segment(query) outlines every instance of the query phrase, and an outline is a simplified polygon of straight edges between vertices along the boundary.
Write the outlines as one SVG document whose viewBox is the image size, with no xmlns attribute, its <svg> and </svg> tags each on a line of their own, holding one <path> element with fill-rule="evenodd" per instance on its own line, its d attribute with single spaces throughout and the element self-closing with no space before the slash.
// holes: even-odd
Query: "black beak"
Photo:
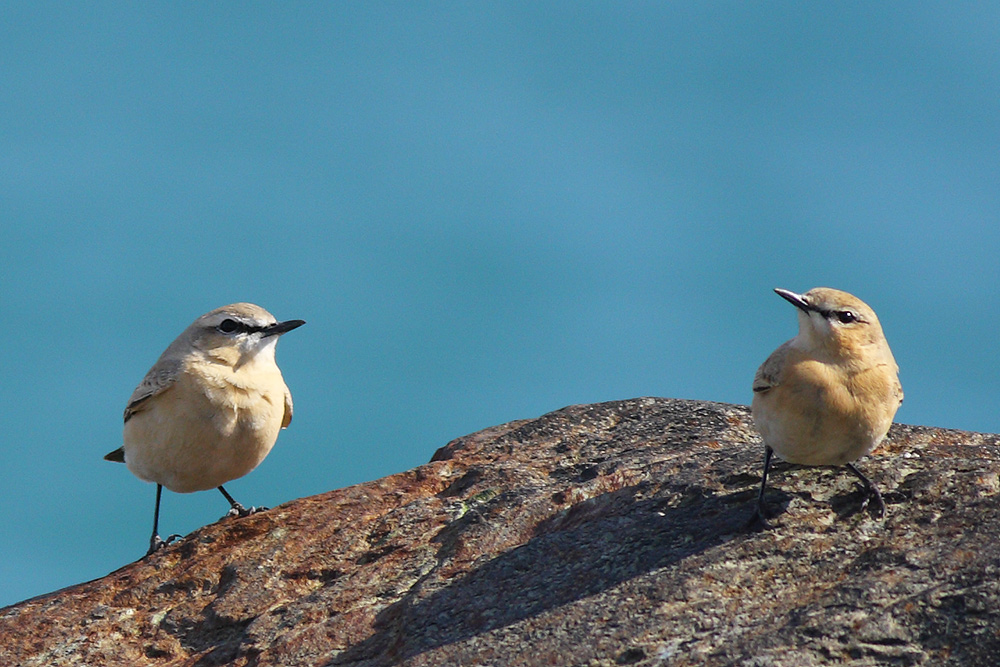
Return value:
<svg viewBox="0 0 1000 667">
<path fill-rule="evenodd" d="M 263 337 L 278 335 L 280 335 L 299 327 L 306 323 L 304 320 L 287 320 L 289 321 L 280 322 L 267 326 L 263 331 Z"/>
<path fill-rule="evenodd" d="M 777 294 L 805 312 L 812 312 L 817 309 L 807 302 L 805 296 L 782 288 L 775 288 L 774 290 Z"/>
</svg>

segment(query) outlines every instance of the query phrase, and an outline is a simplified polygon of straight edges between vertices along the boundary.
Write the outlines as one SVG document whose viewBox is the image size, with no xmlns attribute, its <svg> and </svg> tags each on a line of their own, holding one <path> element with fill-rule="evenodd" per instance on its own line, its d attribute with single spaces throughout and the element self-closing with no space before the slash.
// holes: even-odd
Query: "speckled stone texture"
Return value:
<svg viewBox="0 0 1000 667">
<path fill-rule="evenodd" d="M 754 667 L 828 665 L 952 665 L 994 667 L 1000 659 L 1000 436 L 896 425 L 885 443 L 858 466 L 881 487 L 889 509 L 883 521 L 858 510 L 862 497 L 851 475 L 839 469 L 776 466 L 767 497 L 775 517 L 772 531 L 746 532 L 762 464 L 762 448 L 745 407 L 705 402 L 644 398 L 568 408 L 541 417 L 494 427 L 454 441 L 438 451 L 426 466 L 375 481 L 291 502 L 261 514 L 210 524 L 157 554 L 95 580 L 0 610 L 0 664 L 25 666 L 96 665 L 378 666 L 383 665 L 745 665 Z"/>
</svg>

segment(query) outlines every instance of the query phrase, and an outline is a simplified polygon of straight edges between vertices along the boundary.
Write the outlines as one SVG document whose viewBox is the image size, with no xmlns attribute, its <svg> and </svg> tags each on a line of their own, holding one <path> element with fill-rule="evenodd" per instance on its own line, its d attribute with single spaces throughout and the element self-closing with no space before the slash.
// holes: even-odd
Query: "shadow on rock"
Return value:
<svg viewBox="0 0 1000 667">
<path fill-rule="evenodd" d="M 704 489 L 685 487 L 683 495 L 647 497 L 652 485 L 643 483 L 583 501 L 538 525 L 530 541 L 503 553 L 432 593 L 420 595 L 430 578 L 414 587 L 406 597 L 382 611 L 375 621 L 376 634 L 337 657 L 330 665 L 387 665 L 533 617 L 560 606 L 593 596 L 635 577 L 666 566 L 717 545 L 740 533 L 745 518 L 745 493 L 717 496 Z"/>
</svg>

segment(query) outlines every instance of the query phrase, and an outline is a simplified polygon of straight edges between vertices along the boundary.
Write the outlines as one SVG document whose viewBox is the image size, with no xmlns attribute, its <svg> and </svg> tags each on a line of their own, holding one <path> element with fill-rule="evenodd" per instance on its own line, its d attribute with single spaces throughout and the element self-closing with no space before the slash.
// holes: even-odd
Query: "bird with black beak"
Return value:
<svg viewBox="0 0 1000 667">
<path fill-rule="evenodd" d="M 290 424 L 293 412 L 292 398 L 274 358 L 278 337 L 306 323 L 302 320 L 279 321 L 262 307 L 248 303 L 236 303 L 213 310 L 198 318 L 170 344 L 133 392 L 124 411 L 124 445 L 104 456 L 106 460 L 124 463 L 138 478 L 156 483 L 156 502 L 148 555 L 180 536 L 172 535 L 164 540 L 157 534 L 162 487 L 181 494 L 217 488 L 231 505 L 231 515 L 244 516 L 264 508 L 245 508 L 226 491 L 222 484 L 246 475 L 261 463 L 275 444 L 279 431 Z"/>
<path fill-rule="evenodd" d="M 903 392 L 898 377 L 898 368 L 875 313 L 867 304 L 849 293 L 834 289 L 819 287 L 802 294 L 779 288 L 775 292 L 798 308 L 799 334 L 777 348 L 758 369 L 753 382 L 752 416 L 765 445 L 764 469 L 756 508 L 750 523 L 768 527 L 764 495 L 773 453 L 790 463 L 812 466 L 844 466 L 861 481 L 865 494 L 862 509 L 873 503 L 875 515 L 884 516 L 885 504 L 878 487 L 853 464 L 882 442 L 903 399 Z"/>
</svg>

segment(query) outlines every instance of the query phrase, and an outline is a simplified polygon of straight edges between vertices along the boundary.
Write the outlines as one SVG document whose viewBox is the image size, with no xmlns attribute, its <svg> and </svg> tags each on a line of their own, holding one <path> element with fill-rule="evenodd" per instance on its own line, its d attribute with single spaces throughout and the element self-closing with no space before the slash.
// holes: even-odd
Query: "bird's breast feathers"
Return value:
<svg viewBox="0 0 1000 667">
<path fill-rule="evenodd" d="M 178 380 L 178 390 L 189 394 L 195 402 L 201 402 L 206 412 L 205 416 L 215 421 L 222 430 L 245 428 L 252 430 L 280 428 L 285 418 L 285 397 L 288 391 L 278 367 L 274 364 L 247 364 L 236 369 L 224 365 L 209 363 L 191 363 L 186 365 L 185 371 Z"/>
<path fill-rule="evenodd" d="M 872 449 L 883 438 L 891 423 L 901 398 L 898 380 L 893 369 L 882 366 L 874 366 L 858 372 L 845 372 L 845 368 L 794 355 L 786 357 L 779 373 L 774 373 L 766 390 L 755 392 L 752 405 L 755 420 L 764 439 L 785 460 L 809 465 L 838 464 L 854 460 Z"/>
</svg>

